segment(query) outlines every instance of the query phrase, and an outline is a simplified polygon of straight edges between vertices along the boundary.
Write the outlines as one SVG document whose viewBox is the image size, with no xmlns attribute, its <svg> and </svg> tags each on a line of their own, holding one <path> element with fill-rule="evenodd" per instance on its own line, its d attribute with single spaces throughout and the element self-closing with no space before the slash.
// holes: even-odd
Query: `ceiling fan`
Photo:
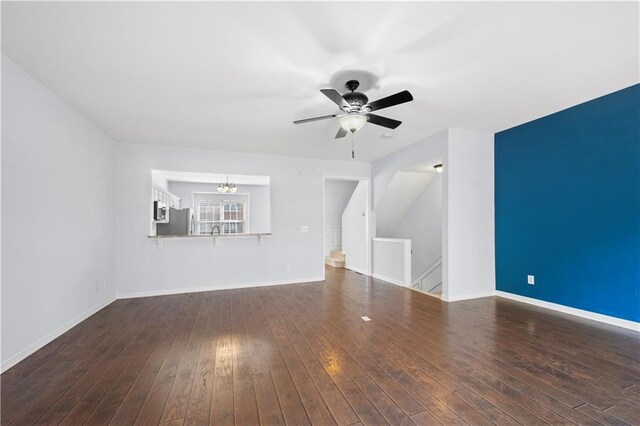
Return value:
<svg viewBox="0 0 640 426">
<path fill-rule="evenodd" d="M 409 91 L 405 90 L 384 98 L 369 103 L 366 95 L 360 92 L 355 91 L 359 86 L 358 80 L 349 80 L 345 86 L 350 91 L 342 95 L 334 89 L 322 89 L 321 92 L 338 105 L 342 112 L 335 114 L 293 121 L 294 124 L 299 124 L 338 117 L 340 117 L 340 128 L 335 137 L 336 139 L 345 137 L 348 132 L 354 133 L 362 128 L 366 122 L 392 129 L 396 128 L 403 122 L 374 114 L 370 112 L 408 102 L 414 100 Z"/>
</svg>

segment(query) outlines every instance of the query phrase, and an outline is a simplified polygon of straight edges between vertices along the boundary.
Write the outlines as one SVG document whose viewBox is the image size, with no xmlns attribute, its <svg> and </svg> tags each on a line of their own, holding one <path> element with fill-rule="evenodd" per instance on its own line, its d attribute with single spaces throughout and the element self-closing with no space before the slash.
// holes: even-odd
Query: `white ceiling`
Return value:
<svg viewBox="0 0 640 426">
<path fill-rule="evenodd" d="M 448 126 L 488 132 L 499 131 L 639 82 L 639 55 L 638 2 L 421 3 L 343 2 L 313 3 L 78 2 L 60 3 L 2 2 L 2 52 L 119 141 L 184 146 L 326 158 L 350 159 L 350 139 L 333 140 L 339 125 L 336 120 L 293 126 L 292 120 L 337 112 L 336 106 L 318 91 L 331 85 L 343 93 L 342 84 L 352 76 L 360 76 L 371 100 L 408 88 L 416 100 L 378 113 L 404 121 L 389 140 L 380 137 L 389 130 L 369 124 L 355 136 L 357 158 L 371 161 Z"/>
</svg>

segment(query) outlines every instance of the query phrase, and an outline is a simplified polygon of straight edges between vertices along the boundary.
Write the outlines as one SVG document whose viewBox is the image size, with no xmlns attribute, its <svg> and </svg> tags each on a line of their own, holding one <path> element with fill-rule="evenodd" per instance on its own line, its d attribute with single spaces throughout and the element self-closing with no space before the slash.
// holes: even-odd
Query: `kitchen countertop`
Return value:
<svg viewBox="0 0 640 426">
<path fill-rule="evenodd" d="M 190 239 L 194 238 L 198 239 L 207 238 L 215 238 L 220 237 L 225 238 L 232 237 L 230 238 L 239 237 L 254 237 L 269 236 L 273 233 L 243 233 L 241 234 L 217 234 L 195 235 L 162 235 L 148 236 L 148 238 L 153 239 Z"/>
</svg>

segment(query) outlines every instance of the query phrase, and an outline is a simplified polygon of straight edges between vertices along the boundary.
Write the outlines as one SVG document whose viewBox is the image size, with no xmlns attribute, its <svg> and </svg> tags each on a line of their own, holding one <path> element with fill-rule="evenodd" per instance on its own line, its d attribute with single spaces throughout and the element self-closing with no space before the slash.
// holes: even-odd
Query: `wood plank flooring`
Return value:
<svg viewBox="0 0 640 426">
<path fill-rule="evenodd" d="M 327 268 L 326 282 L 133 299 L 116 301 L 1 375 L 1 424 L 180 425 L 228 424 L 247 425 L 332 425 L 397 425 L 572 424 L 640 425 L 640 337 L 637 333 L 493 297 L 447 304 L 431 297 L 340 269 Z"/>
</svg>

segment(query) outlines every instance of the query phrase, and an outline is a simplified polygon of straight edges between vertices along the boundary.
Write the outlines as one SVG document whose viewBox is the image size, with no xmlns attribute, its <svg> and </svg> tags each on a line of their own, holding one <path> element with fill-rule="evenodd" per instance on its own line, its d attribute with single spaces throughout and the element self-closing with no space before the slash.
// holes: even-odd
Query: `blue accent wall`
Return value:
<svg viewBox="0 0 640 426">
<path fill-rule="evenodd" d="M 640 321 L 640 84 L 638 84 L 531 122 L 497 133 L 495 139 L 496 286 L 499 290 L 628 320 Z M 535 285 L 527 285 L 528 274 L 535 275 Z"/>
</svg>

